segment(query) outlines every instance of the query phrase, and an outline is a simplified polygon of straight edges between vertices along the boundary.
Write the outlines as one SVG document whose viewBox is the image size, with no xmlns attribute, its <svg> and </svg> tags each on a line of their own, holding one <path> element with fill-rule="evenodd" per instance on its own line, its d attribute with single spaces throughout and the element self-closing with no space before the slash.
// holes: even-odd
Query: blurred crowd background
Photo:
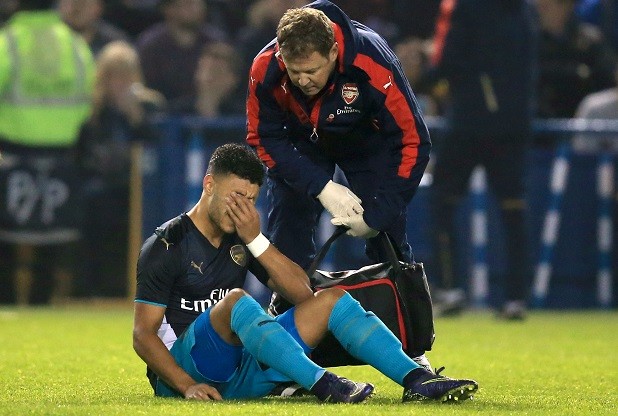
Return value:
<svg viewBox="0 0 618 416">
<path fill-rule="evenodd" d="M 65 23 L 82 36 L 90 48 L 96 69 L 91 112 L 81 128 L 75 145 L 84 216 L 80 220 L 81 235 L 68 270 L 70 283 L 62 284 L 46 275 L 54 256 L 43 254 L 29 264 L 35 277 L 24 287 L 15 281 L 14 272 L 20 265 L 14 243 L 1 242 L 0 303 L 46 303 L 51 300 L 61 302 L 68 297 L 121 297 L 126 295 L 127 245 L 129 203 L 130 147 L 133 142 L 156 143 L 164 134 L 158 123 L 164 116 L 194 116 L 210 119 L 228 116 L 244 116 L 247 76 L 253 57 L 274 37 L 278 21 L 287 8 L 303 6 L 306 1 L 290 0 L 58 0 L 53 7 Z M 534 21 L 538 31 L 537 67 L 533 69 L 536 81 L 534 114 L 535 118 L 570 118 L 584 115 L 580 106 L 585 98 L 600 91 L 612 91 L 616 85 L 616 56 L 618 52 L 618 0 L 531 0 L 537 15 Z M 365 24 L 386 38 L 399 58 L 426 116 L 444 117 L 449 101 L 449 87 L 432 75 L 432 64 L 435 60 L 437 27 L 454 6 L 456 0 L 332 0 L 352 18 Z M 19 8 L 20 0 L 0 0 L 0 25 L 8 25 Z M 554 152 L 559 141 L 557 135 L 534 134 L 532 146 Z M 242 131 L 232 129 L 229 133 L 216 132 L 218 139 L 244 142 Z M 582 153 L 599 151 L 592 142 L 580 137 L 577 146 Z M 618 118 L 618 109 L 605 114 L 601 118 Z M 440 145 L 441 135 L 432 136 L 436 147 Z M 510 85 L 515 92 L 519 85 Z"/>
</svg>

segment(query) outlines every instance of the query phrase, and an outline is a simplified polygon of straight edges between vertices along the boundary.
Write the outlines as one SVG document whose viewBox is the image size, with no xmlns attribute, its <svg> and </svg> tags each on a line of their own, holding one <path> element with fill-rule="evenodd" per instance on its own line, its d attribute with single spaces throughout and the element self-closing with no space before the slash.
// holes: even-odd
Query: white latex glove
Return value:
<svg viewBox="0 0 618 416">
<path fill-rule="evenodd" d="M 334 217 L 347 217 L 357 214 L 361 214 L 364 210 L 361 205 L 361 201 L 351 190 L 344 186 L 336 183 L 330 180 L 317 197 L 326 210 Z"/>
<path fill-rule="evenodd" d="M 378 235 L 378 231 L 375 230 L 368 226 L 364 220 L 362 214 L 356 214 L 349 217 L 338 217 L 331 219 L 331 223 L 336 226 L 345 226 L 349 228 L 346 234 L 354 237 L 358 237 L 366 239 L 374 237 Z"/>
</svg>

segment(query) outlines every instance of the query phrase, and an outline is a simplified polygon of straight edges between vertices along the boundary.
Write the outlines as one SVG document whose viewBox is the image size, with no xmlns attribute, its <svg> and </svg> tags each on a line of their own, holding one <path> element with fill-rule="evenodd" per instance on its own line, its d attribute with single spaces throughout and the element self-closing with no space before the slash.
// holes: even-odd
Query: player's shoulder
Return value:
<svg viewBox="0 0 618 416">
<path fill-rule="evenodd" d="M 158 238 L 160 240 L 165 240 L 169 244 L 178 244 L 183 238 L 187 234 L 187 229 L 185 216 L 184 214 L 176 217 L 168 221 L 160 226 L 156 228 L 154 233 Z"/>
<path fill-rule="evenodd" d="M 354 47 L 356 52 L 353 65 L 363 69 L 367 66 L 378 65 L 385 67 L 390 67 L 398 60 L 393 50 L 389 45 L 385 38 L 370 28 L 356 21 L 354 25 L 357 31 L 358 35 L 355 40 Z"/>
<path fill-rule="evenodd" d="M 181 242 L 185 237 L 187 233 L 186 221 L 183 218 L 183 214 L 168 221 L 156 228 L 153 234 L 145 241 L 140 254 L 140 259 L 150 259 L 149 261 L 160 256 L 163 253 L 173 254 L 180 250 Z M 162 256 L 166 258 L 170 256 Z"/>
<path fill-rule="evenodd" d="M 250 75 L 252 80 L 268 85 L 277 85 L 281 77 L 285 72 L 285 68 L 282 61 L 277 57 L 277 53 L 273 45 L 267 45 L 254 59 L 250 71 Z"/>
<path fill-rule="evenodd" d="M 182 257 L 181 242 L 186 234 L 187 227 L 182 215 L 170 220 L 156 228 L 155 232 L 145 241 L 140 252 L 138 265 L 142 268 L 157 267 L 163 263 L 176 262 Z"/>
</svg>

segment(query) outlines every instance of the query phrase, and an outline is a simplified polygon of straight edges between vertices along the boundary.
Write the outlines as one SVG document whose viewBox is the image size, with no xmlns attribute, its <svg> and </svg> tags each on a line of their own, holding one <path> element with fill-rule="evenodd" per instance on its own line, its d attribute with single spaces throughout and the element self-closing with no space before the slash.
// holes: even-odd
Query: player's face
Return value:
<svg viewBox="0 0 618 416">
<path fill-rule="evenodd" d="M 243 196 L 250 200 L 254 206 L 259 192 L 259 186 L 237 176 L 233 175 L 219 175 L 212 177 L 211 192 L 208 210 L 208 215 L 211 222 L 214 226 L 220 228 L 224 233 L 229 234 L 235 232 L 235 226 L 227 211 L 225 198 L 235 193 Z"/>
<path fill-rule="evenodd" d="M 337 61 L 338 45 L 335 43 L 327 56 L 322 55 L 316 51 L 302 57 L 294 59 L 286 59 L 282 52 L 282 58 L 286 66 L 288 75 L 292 83 L 299 88 L 308 97 L 314 96 L 320 92 L 326 85 L 331 74 L 335 67 Z"/>
</svg>

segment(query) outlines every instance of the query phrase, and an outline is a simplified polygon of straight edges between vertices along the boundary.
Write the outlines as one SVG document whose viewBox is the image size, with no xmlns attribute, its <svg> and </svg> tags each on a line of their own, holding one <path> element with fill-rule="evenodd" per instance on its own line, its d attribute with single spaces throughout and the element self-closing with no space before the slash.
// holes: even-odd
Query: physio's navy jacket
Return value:
<svg viewBox="0 0 618 416">
<path fill-rule="evenodd" d="M 321 95 L 309 105 L 302 93 L 290 81 L 283 61 L 279 55 L 276 40 L 267 45 L 255 58 L 250 73 L 247 107 L 247 142 L 256 149 L 259 156 L 269 169 L 269 174 L 279 176 L 299 192 L 317 196 L 332 176 L 328 169 L 319 167 L 318 161 L 328 160 L 339 165 L 344 172 L 369 171 L 379 177 L 380 188 L 372 190 L 373 200 L 363 200 L 364 218 L 368 225 L 379 230 L 387 226 L 403 212 L 416 190 L 428 161 L 431 143 L 428 131 L 408 81 L 405 77 L 399 61 L 384 39 L 370 29 L 350 19 L 335 5 L 327 1 L 321 0 L 305 6 L 322 10 L 334 24 L 335 36 L 339 46 L 339 55 L 336 69 Z"/>
</svg>

